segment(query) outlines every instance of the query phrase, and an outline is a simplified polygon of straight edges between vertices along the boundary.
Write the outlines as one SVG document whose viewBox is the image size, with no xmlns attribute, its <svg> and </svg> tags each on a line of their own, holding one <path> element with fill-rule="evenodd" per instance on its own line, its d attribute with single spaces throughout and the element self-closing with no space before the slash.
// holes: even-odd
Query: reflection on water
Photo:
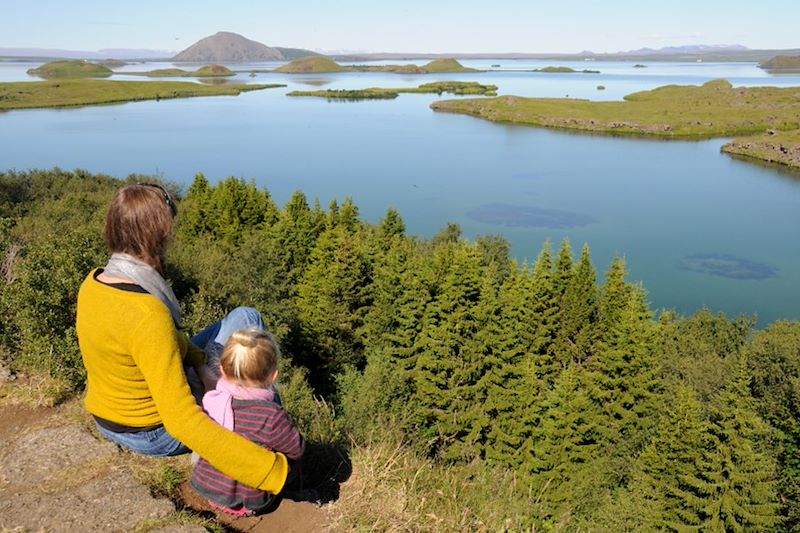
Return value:
<svg viewBox="0 0 800 533">
<path fill-rule="evenodd" d="M 561 210 L 532 206 L 525 206 L 505 204 L 485 204 L 468 211 L 467 216 L 476 221 L 489 224 L 494 224 L 509 227 L 521 227 L 563 229 L 575 228 L 596 222 L 594 218 L 588 215 Z"/>
<path fill-rule="evenodd" d="M 331 84 L 333 80 L 326 78 L 296 78 L 293 80 L 304 85 L 317 86 L 323 86 Z"/>
<path fill-rule="evenodd" d="M 196 79 L 201 83 L 209 85 L 216 85 L 237 84 L 241 83 L 239 80 L 227 78 L 211 78 L 202 77 Z"/>
<path fill-rule="evenodd" d="M 758 262 L 729 254 L 707 253 L 699 253 L 686 256 L 678 261 L 678 268 L 693 272 L 739 280 L 763 280 L 778 277 L 779 269 L 766 263 Z"/>
</svg>

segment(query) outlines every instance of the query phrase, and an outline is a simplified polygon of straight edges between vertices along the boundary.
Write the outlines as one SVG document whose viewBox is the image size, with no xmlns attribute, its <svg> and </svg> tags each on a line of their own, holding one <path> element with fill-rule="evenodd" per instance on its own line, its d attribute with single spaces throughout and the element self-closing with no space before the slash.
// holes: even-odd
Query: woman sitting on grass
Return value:
<svg viewBox="0 0 800 533">
<path fill-rule="evenodd" d="M 268 449 L 285 454 L 290 460 L 297 461 L 302 457 L 305 447 L 301 434 L 281 405 L 273 386 L 277 378 L 278 371 L 279 349 L 273 337 L 259 328 L 249 328 L 232 334 L 225 345 L 220 362 L 221 375 L 215 390 L 207 392 L 203 399 L 203 408 L 220 425 L 239 434 Z M 231 514 L 243 516 L 264 512 L 272 503 L 275 498 L 270 493 L 251 488 L 222 473 L 206 460 L 201 458 L 195 468 L 191 482 L 192 487 L 209 501 L 212 506 Z"/>
<path fill-rule="evenodd" d="M 176 206 L 167 191 L 158 185 L 129 185 L 117 192 L 107 213 L 104 236 L 112 255 L 107 265 L 91 272 L 81 286 L 78 297 L 76 326 L 78 339 L 87 375 L 86 408 L 94 416 L 99 432 L 106 438 L 137 453 L 160 456 L 181 454 L 193 450 L 226 475 L 251 487 L 275 494 L 281 491 L 288 473 L 286 456 L 266 449 L 218 425 L 201 410 L 190 388 L 184 366 L 194 367 L 207 390 L 215 386 L 214 365 L 206 365 L 206 353 L 216 354 L 233 331 L 250 326 L 264 327 L 260 316 L 254 309 L 240 308 L 190 340 L 182 330 L 180 308 L 172 291 L 163 278 L 166 250 L 172 236 Z"/>
</svg>

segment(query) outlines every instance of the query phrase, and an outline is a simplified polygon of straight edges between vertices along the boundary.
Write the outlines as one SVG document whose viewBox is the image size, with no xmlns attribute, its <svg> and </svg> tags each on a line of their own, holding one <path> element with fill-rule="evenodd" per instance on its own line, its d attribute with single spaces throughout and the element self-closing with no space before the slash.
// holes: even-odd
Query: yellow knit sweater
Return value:
<svg viewBox="0 0 800 533">
<path fill-rule="evenodd" d="M 203 353 L 188 342 L 185 335 L 177 331 L 167 307 L 153 295 L 127 291 L 105 285 L 96 280 L 94 270 L 82 284 L 78 295 L 76 327 L 80 348 L 87 373 L 86 407 L 89 412 L 109 421 L 133 427 L 144 427 L 163 424 L 168 433 L 197 453 L 222 472 L 248 486 L 277 494 L 284 485 L 288 471 L 287 459 L 281 454 L 269 451 L 219 426 L 200 409 L 191 393 L 184 374 L 183 361 L 195 365 L 202 362 Z"/>
</svg>

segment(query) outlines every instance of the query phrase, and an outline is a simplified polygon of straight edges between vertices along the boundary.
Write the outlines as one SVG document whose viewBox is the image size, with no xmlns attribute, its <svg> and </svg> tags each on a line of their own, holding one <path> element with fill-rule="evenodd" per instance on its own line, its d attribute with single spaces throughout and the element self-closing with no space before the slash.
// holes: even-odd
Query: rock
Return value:
<svg viewBox="0 0 800 533">
<path fill-rule="evenodd" d="M 17 485 L 34 486 L 64 470 L 84 465 L 93 461 L 118 454 L 116 446 L 108 442 L 100 442 L 85 430 L 76 426 L 64 426 L 62 427 L 41 429 L 22 435 L 8 450 L 0 462 L 0 480 Z"/>
<path fill-rule="evenodd" d="M 176 509 L 170 500 L 152 498 L 148 488 L 136 480 L 128 470 L 112 466 L 119 453 L 115 445 L 95 439 L 85 428 L 75 425 L 64 425 L 56 427 L 39 427 L 4 440 L 0 462 L 0 530 L 24 530 L 62 532 L 87 531 L 129 531 L 145 520 L 165 518 Z M 48 420 L 36 419 L 40 423 L 52 423 L 52 418 Z"/>
<path fill-rule="evenodd" d="M 86 531 L 128 531 L 144 520 L 163 518 L 174 511 L 174 506 L 169 500 L 152 498 L 147 488 L 137 481 L 128 472 L 115 472 L 109 476 L 92 480 L 84 485 L 53 494 L 45 494 L 32 490 L 0 498 L 0 529 L 7 528 L 12 529 L 20 527 L 37 531 L 67 532 Z"/>
</svg>

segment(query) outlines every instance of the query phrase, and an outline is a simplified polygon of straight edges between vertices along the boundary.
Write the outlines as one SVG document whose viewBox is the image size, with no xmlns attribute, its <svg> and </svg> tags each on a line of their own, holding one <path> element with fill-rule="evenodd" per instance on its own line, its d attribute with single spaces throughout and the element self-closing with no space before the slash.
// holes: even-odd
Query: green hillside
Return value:
<svg viewBox="0 0 800 533">
<path fill-rule="evenodd" d="M 322 56 L 312 56 L 294 60 L 283 66 L 275 69 L 275 72 L 288 73 L 316 73 L 339 72 L 347 70 L 338 64 L 330 58 Z"/>
<path fill-rule="evenodd" d="M 448 58 L 443 58 L 439 59 L 436 59 L 423 66 L 422 69 L 428 73 L 447 73 L 470 72 L 478 72 L 478 70 L 465 67 L 457 60 Z"/>
<path fill-rule="evenodd" d="M 28 74 L 48 79 L 92 78 L 108 77 L 112 75 L 113 71 L 109 68 L 103 65 L 88 62 L 80 60 L 59 60 L 46 63 L 36 68 L 28 69 Z"/>
</svg>

